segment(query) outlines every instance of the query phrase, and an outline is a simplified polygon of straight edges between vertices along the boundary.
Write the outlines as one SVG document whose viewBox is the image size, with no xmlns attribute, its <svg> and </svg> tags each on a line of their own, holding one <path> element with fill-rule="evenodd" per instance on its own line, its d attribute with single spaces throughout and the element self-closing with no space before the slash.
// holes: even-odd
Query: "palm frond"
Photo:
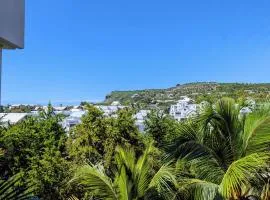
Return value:
<svg viewBox="0 0 270 200">
<path fill-rule="evenodd" d="M 218 161 L 213 157 L 209 156 L 203 156 L 201 157 L 190 161 L 191 167 L 192 172 L 195 174 L 196 178 L 217 184 L 219 184 L 222 180 L 225 173 L 225 170 L 220 166 Z"/>
<path fill-rule="evenodd" d="M 178 194 L 181 198 L 182 199 L 204 200 L 213 200 L 218 194 L 219 185 L 209 182 L 197 179 L 184 179 L 179 182 Z"/>
<path fill-rule="evenodd" d="M 204 156 L 211 154 L 215 154 L 210 148 L 203 143 L 203 138 L 201 133 L 197 126 L 193 123 L 185 123 L 181 125 L 179 129 L 181 133 L 179 137 L 175 139 L 175 141 L 171 144 L 167 146 L 166 150 L 167 154 L 166 157 L 168 160 L 172 160 L 173 158 L 177 160 L 182 158 L 187 157 L 190 159 L 195 159 L 199 157 Z"/>
<path fill-rule="evenodd" d="M 97 197 L 108 200 L 117 200 L 118 198 L 117 193 L 111 179 L 105 174 L 104 169 L 101 165 L 93 166 L 87 165 L 78 169 L 76 175 L 75 173 L 75 177 L 71 180 L 71 183 L 81 185 L 88 191 L 93 194 Z"/>
<path fill-rule="evenodd" d="M 30 186 L 26 187 L 28 186 L 20 187 L 16 185 L 19 181 L 20 181 L 21 177 L 15 176 L 6 181 L 0 181 L 0 200 L 21 200 L 26 199 L 32 197 L 33 193 L 34 192 L 32 187 Z"/>
<path fill-rule="evenodd" d="M 75 196 L 73 195 L 69 197 L 68 196 L 67 200 L 80 200 Z"/>
<path fill-rule="evenodd" d="M 131 190 L 132 186 L 130 184 L 127 176 L 125 167 L 123 166 L 121 169 L 120 173 L 117 177 L 117 180 L 116 181 L 118 186 L 119 192 L 119 196 L 120 196 L 119 200 L 126 200 L 130 199 L 129 195 L 131 194 Z"/>
<path fill-rule="evenodd" d="M 152 167 L 149 161 L 149 157 L 151 153 L 153 153 L 154 148 L 153 143 L 152 141 L 147 147 L 143 153 L 138 159 L 135 166 L 135 171 L 133 172 L 134 176 L 134 182 L 135 180 L 137 187 L 137 192 L 139 197 L 143 196 L 148 188 L 150 181 L 151 177 L 150 176 L 151 167 Z"/>
<path fill-rule="evenodd" d="M 150 177 L 151 170 L 151 166 L 147 163 L 145 161 L 145 164 L 141 166 L 140 167 L 140 163 L 138 167 L 137 167 L 135 172 L 134 172 L 136 188 L 138 196 L 141 197 L 145 194 L 149 186 L 149 184 L 151 180 L 151 175 Z"/>
<path fill-rule="evenodd" d="M 270 149 L 270 112 L 267 110 L 263 111 L 258 111 L 249 115 L 246 119 L 245 123 L 245 127 L 243 137 L 243 142 L 245 153 L 248 154 L 256 152 L 269 151 Z"/>
<path fill-rule="evenodd" d="M 1 159 L 4 155 L 4 153 L 3 149 L 0 148 L 0 157 Z"/>
<path fill-rule="evenodd" d="M 149 159 L 149 155 L 152 153 L 153 153 L 154 148 L 153 144 L 153 140 L 147 147 L 145 151 L 144 151 L 142 156 L 140 156 L 136 164 L 136 169 L 137 171 L 141 171 L 144 166 L 148 160 Z"/>
<path fill-rule="evenodd" d="M 160 194 L 166 194 L 168 198 L 174 195 L 174 189 L 177 185 L 176 177 L 176 173 L 175 168 L 170 166 L 169 163 L 160 167 L 160 168 L 155 174 L 151 180 L 150 185 L 149 183 L 148 189 L 154 189 Z"/>
<path fill-rule="evenodd" d="M 115 157 L 117 164 L 118 168 L 119 166 L 119 171 L 122 167 L 122 165 L 125 165 L 126 169 L 130 171 L 134 171 L 135 167 L 135 163 L 136 159 L 135 151 L 133 149 L 127 148 L 125 149 L 121 147 L 117 147 L 116 152 L 117 150 L 117 153 Z"/>
<path fill-rule="evenodd" d="M 253 181 L 260 178 L 258 171 L 263 168 L 266 167 L 270 157 L 269 154 L 265 153 L 255 153 L 248 156 L 242 158 L 232 163 L 225 174 L 221 183 L 220 188 L 220 193 L 226 198 L 234 197 L 236 195 L 240 196 L 244 187 L 248 187 L 250 184 L 251 178 Z"/>
</svg>

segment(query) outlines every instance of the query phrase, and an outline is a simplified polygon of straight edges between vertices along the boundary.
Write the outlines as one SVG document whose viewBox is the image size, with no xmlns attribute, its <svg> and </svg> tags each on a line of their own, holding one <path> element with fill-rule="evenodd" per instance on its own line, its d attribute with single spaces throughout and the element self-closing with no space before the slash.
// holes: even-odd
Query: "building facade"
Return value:
<svg viewBox="0 0 270 200">
<path fill-rule="evenodd" d="M 185 96 L 181 98 L 182 99 L 178 101 L 177 104 L 173 105 L 171 105 L 170 110 L 170 115 L 175 119 L 179 121 L 181 121 L 193 116 L 197 114 L 197 104 L 192 103 L 192 100 L 189 98 Z"/>
</svg>

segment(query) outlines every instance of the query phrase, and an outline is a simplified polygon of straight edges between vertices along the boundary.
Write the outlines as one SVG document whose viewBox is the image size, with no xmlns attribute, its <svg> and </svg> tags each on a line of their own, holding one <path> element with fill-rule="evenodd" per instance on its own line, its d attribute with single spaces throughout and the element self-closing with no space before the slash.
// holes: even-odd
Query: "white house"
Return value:
<svg viewBox="0 0 270 200">
<path fill-rule="evenodd" d="M 134 94 L 130 97 L 132 98 L 136 98 L 140 96 L 140 95 L 136 93 L 137 94 Z"/>
<path fill-rule="evenodd" d="M 65 106 L 53 106 L 54 111 L 63 111 L 67 109 L 67 107 Z"/>
<path fill-rule="evenodd" d="M 245 115 L 253 112 L 252 111 L 249 107 L 243 107 L 240 111 L 241 116 L 242 115 Z"/>
<path fill-rule="evenodd" d="M 83 116 L 87 113 L 87 111 L 81 110 L 82 111 L 77 111 L 71 112 L 70 116 L 73 117 L 81 118 Z"/>
<path fill-rule="evenodd" d="M 119 110 L 125 108 L 125 106 L 111 106 L 113 105 L 109 106 L 104 106 L 100 105 L 102 106 L 97 106 L 97 108 L 101 110 L 103 113 L 104 111 L 104 115 L 106 116 L 110 116 L 114 114 Z"/>
<path fill-rule="evenodd" d="M 145 119 L 147 116 L 151 111 L 149 110 L 141 110 L 136 114 L 134 116 L 135 120 L 135 124 L 138 128 L 140 132 L 144 132 L 145 127 L 144 123 Z"/>
<path fill-rule="evenodd" d="M 21 104 L 13 104 L 9 106 L 9 109 L 13 109 L 20 108 Z"/>
<path fill-rule="evenodd" d="M 182 99 L 177 102 L 177 104 L 173 105 L 171 105 L 170 111 L 170 115 L 175 119 L 179 121 L 181 121 L 188 118 L 193 116 L 197 114 L 197 104 L 193 104 L 191 99 L 185 96 L 183 96 Z"/>
<path fill-rule="evenodd" d="M 37 111 L 41 110 L 43 108 L 40 106 L 35 106 L 34 110 Z"/>
<path fill-rule="evenodd" d="M 76 112 L 83 111 L 83 107 L 81 106 L 74 106 L 69 110 L 72 112 Z"/>
<path fill-rule="evenodd" d="M 67 132 L 71 130 L 71 128 L 81 123 L 81 118 L 69 116 L 70 117 L 65 118 L 61 124 L 62 126 Z"/>
<path fill-rule="evenodd" d="M 121 103 L 118 101 L 113 101 L 111 104 L 111 106 L 121 106 Z"/>
<path fill-rule="evenodd" d="M 70 113 L 70 115 L 61 122 L 62 127 L 68 132 L 73 127 L 81 123 L 81 118 L 88 112 L 86 111 L 80 110 L 82 111 L 75 111 Z"/>
<path fill-rule="evenodd" d="M 4 124 L 5 125 L 9 123 L 11 124 L 15 124 L 25 119 L 29 114 L 30 113 L 0 113 L 0 122 Z"/>
<path fill-rule="evenodd" d="M 246 102 L 245 100 L 246 107 L 244 107 L 240 110 L 240 114 L 242 115 L 246 115 L 253 112 L 254 109 L 255 111 L 256 105 L 256 101 L 251 98 L 247 98 Z"/>
</svg>

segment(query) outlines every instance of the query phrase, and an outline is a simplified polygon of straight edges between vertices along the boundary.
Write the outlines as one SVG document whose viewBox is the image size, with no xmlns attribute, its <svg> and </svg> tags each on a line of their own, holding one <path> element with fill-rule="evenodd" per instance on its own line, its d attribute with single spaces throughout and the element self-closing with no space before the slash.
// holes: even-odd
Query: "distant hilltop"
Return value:
<svg viewBox="0 0 270 200">
<path fill-rule="evenodd" d="M 107 95 L 105 99 L 104 104 L 110 104 L 115 101 L 119 101 L 123 105 L 138 105 L 143 108 L 157 106 L 155 107 L 167 108 L 171 104 L 176 102 L 183 96 L 188 96 L 195 100 L 196 103 L 199 103 L 205 100 L 214 102 L 218 99 L 222 97 L 230 97 L 236 99 L 242 98 L 251 97 L 257 101 L 268 101 L 270 92 L 270 83 L 229 83 L 207 82 L 193 82 L 195 83 L 178 84 L 173 87 L 165 89 L 147 89 L 143 90 L 121 91 L 114 91 Z"/>
</svg>

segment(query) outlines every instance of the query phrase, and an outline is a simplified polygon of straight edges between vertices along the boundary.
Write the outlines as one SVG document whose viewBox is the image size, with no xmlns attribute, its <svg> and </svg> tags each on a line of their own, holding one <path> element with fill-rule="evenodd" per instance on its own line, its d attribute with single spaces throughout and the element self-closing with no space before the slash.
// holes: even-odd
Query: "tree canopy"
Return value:
<svg viewBox="0 0 270 200">
<path fill-rule="evenodd" d="M 38 117 L 30 117 L 14 125 L 0 126 L 0 199 L 31 199 L 56 200 L 66 199 L 97 200 L 101 199 L 108 200 L 140 200 L 144 199 L 171 200 L 247 200 L 251 199 L 266 200 L 270 199 L 270 109 L 266 106 L 257 107 L 252 113 L 243 115 L 240 111 L 242 106 L 246 106 L 246 102 L 240 99 L 222 98 L 214 103 L 207 104 L 199 115 L 182 122 L 176 121 L 162 111 L 152 111 L 145 119 L 145 133 L 140 133 L 136 125 L 134 115 L 135 111 L 131 108 L 124 108 L 113 114 L 108 116 L 96 107 L 85 103 L 86 114 L 82 117 L 82 121 L 68 132 L 62 128 L 61 123 L 62 117 L 54 114 L 51 105 L 47 110 L 41 111 Z"/>
</svg>

